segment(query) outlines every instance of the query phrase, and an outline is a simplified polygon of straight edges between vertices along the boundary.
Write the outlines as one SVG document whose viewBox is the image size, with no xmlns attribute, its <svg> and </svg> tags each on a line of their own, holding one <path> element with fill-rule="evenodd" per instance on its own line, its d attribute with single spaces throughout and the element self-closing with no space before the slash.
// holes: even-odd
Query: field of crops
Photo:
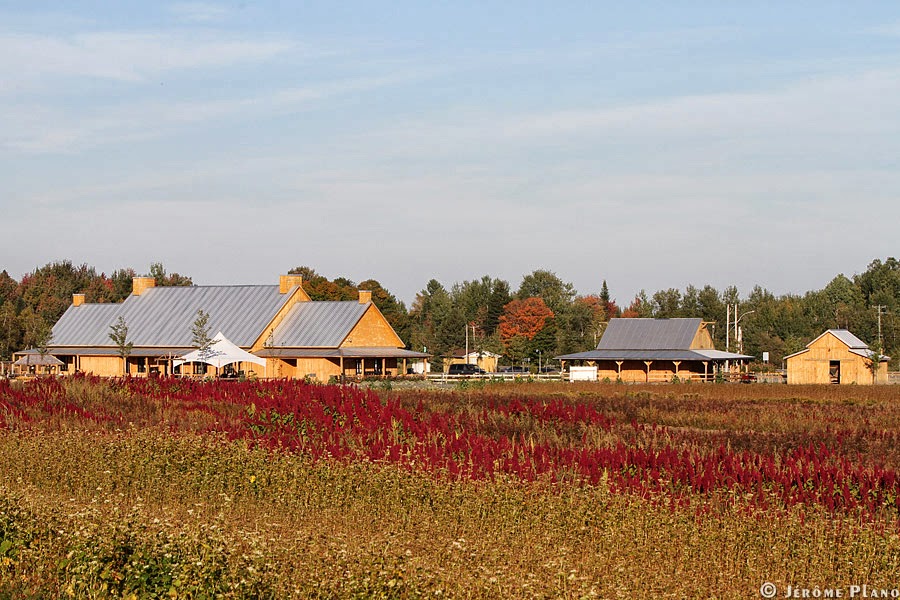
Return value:
<svg viewBox="0 0 900 600">
<path fill-rule="evenodd" d="M 759 597 L 762 583 L 773 582 L 781 597 L 791 588 L 851 591 L 855 585 L 889 593 L 900 587 L 900 446 L 900 389 L 889 387 L 813 387 L 714 385 L 481 384 L 452 391 L 322 386 L 290 381 L 205 383 L 162 379 L 104 380 L 76 377 L 33 381 L 22 387 L 0 381 L 0 597 L 146 598 L 283 597 L 345 598 L 492 597 Z"/>
</svg>

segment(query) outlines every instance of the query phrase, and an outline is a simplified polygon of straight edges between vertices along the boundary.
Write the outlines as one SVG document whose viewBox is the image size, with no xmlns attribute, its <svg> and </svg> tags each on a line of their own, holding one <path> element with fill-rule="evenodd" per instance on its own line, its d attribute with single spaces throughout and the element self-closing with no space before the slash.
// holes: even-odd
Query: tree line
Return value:
<svg viewBox="0 0 900 600">
<path fill-rule="evenodd" d="M 892 258 L 872 260 L 865 271 L 850 278 L 840 273 L 822 289 L 799 294 L 776 295 L 758 285 L 744 298 L 733 285 L 719 290 L 710 285 L 641 292 L 622 308 L 611 296 L 606 281 L 600 279 L 598 291 L 582 294 L 550 270 L 536 270 L 524 276 L 515 290 L 508 281 L 487 275 L 447 286 L 435 279 L 428 280 L 409 308 L 375 278 L 357 282 L 343 277 L 329 278 L 304 265 L 288 271 L 303 276 L 305 290 L 313 300 L 356 300 L 358 288 L 372 291 L 372 299 L 410 349 L 431 353 L 437 365 L 467 346 L 470 351 L 498 353 L 510 364 L 546 362 L 552 356 L 595 348 L 610 318 L 654 318 L 699 317 L 709 322 L 717 348 L 725 349 L 728 306 L 738 305 L 741 347 L 730 330 L 730 348 L 759 358 L 768 351 L 771 367 L 780 368 L 783 357 L 799 350 L 828 328 L 845 328 L 891 357 L 892 368 L 897 368 L 900 351 L 897 316 L 900 305 L 900 261 Z M 108 276 L 86 265 L 76 266 L 70 261 L 58 261 L 39 268 L 16 281 L 5 271 L 0 272 L 0 358 L 9 359 L 13 351 L 39 345 L 71 302 L 72 293 L 85 293 L 87 302 L 120 302 L 130 294 L 135 269 L 118 269 Z M 167 273 L 161 263 L 153 263 L 148 275 L 154 277 L 157 285 L 192 285 L 191 277 Z"/>
</svg>

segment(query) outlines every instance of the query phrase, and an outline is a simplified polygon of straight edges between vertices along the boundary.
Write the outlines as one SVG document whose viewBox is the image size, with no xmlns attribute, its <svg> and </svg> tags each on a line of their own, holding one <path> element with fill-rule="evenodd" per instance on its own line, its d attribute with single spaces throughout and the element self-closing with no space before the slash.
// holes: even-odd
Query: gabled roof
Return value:
<svg viewBox="0 0 900 600">
<path fill-rule="evenodd" d="M 851 349 L 868 349 L 868 345 L 846 329 L 829 329 L 807 345 L 808 348 L 811 345 L 817 340 L 826 334 L 830 333 Z"/>
<path fill-rule="evenodd" d="M 702 319 L 697 318 L 650 319 L 646 318 L 618 318 L 611 319 L 598 344 L 597 350 L 689 350 L 694 339 L 702 323 Z"/>
<path fill-rule="evenodd" d="M 702 324 L 702 318 L 649 319 L 645 318 L 617 318 L 610 321 L 596 349 L 591 351 L 553 357 L 562 360 L 651 360 L 712 362 L 730 360 L 750 360 L 752 356 L 707 349 L 692 349 L 691 345 Z"/>
<path fill-rule="evenodd" d="M 192 347 L 192 329 L 199 309 L 209 314 L 208 328 L 212 331 L 220 331 L 238 346 L 247 347 L 253 344 L 289 298 L 291 294 L 281 294 L 278 285 L 248 285 L 244 286 L 215 286 L 157 287 L 144 290 L 140 296 L 131 295 L 122 304 L 89 304 L 69 307 L 54 327 L 52 340 L 53 346 L 112 346 L 109 327 L 122 315 L 128 327 L 128 339 L 137 347 Z"/>
<path fill-rule="evenodd" d="M 70 306 L 53 327 L 51 341 L 54 346 L 83 345 L 114 345 L 108 336 L 110 332 L 109 326 L 115 322 L 122 305 L 117 303 L 115 304 L 84 304 L 80 306 Z"/>
<path fill-rule="evenodd" d="M 868 345 L 846 329 L 829 329 L 818 336 L 805 346 L 806 348 L 797 352 L 784 357 L 784 359 L 791 358 L 806 353 L 815 343 L 826 335 L 831 334 L 848 347 L 850 353 L 858 355 L 868 359 L 872 356 L 873 352 Z M 886 361 L 891 358 L 882 355 L 882 361 Z"/>
<path fill-rule="evenodd" d="M 370 307 L 372 303 L 361 303 L 357 301 L 313 301 L 311 302 L 300 302 L 293 306 L 273 333 L 272 338 L 274 347 L 313 348 L 336 348 L 342 343 Z"/>
</svg>

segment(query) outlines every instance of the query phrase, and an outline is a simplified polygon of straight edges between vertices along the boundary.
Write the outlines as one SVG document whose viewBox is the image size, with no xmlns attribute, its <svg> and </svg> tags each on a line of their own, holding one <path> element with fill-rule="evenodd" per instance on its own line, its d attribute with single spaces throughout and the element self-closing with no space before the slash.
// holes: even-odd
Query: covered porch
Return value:
<svg viewBox="0 0 900 600">
<path fill-rule="evenodd" d="M 595 350 L 557 357 L 565 369 L 566 364 L 597 366 L 597 381 L 618 381 L 630 383 L 665 383 L 677 380 L 682 381 L 711 382 L 730 379 L 747 371 L 747 364 L 754 357 L 712 350 L 660 351 L 622 351 L 616 352 Z"/>
<path fill-rule="evenodd" d="M 334 378 L 340 381 L 349 381 L 371 378 L 393 378 L 406 376 L 413 361 L 426 361 L 426 371 L 429 354 L 397 348 L 371 347 L 326 348 L 325 349 L 291 348 L 264 349 L 256 353 L 262 358 L 266 358 L 269 377 L 307 378 L 318 381 L 326 382 Z"/>
</svg>

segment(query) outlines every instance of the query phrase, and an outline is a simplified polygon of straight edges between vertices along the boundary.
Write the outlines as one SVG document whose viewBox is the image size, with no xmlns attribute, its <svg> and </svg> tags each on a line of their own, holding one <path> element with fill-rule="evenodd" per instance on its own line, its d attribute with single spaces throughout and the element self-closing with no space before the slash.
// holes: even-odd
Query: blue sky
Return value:
<svg viewBox="0 0 900 600">
<path fill-rule="evenodd" d="M 141 270 L 158 261 L 201 284 L 268 283 L 293 266 L 309 265 L 328 277 L 375 278 L 409 304 L 432 276 L 447 284 L 488 274 L 517 283 L 536 267 L 553 270 L 583 293 L 597 292 L 604 278 L 622 305 L 638 291 L 693 285 L 737 286 L 744 295 L 757 283 L 779 294 L 821 288 L 836 274 L 861 272 L 872 258 L 896 255 L 900 204 L 900 6 L 893 2 L 647 2 L 637 3 L 227 2 L 77 3 L 0 3 L 0 266 L 16 276 L 63 257 L 108 272 L 127 265 Z"/>
</svg>

